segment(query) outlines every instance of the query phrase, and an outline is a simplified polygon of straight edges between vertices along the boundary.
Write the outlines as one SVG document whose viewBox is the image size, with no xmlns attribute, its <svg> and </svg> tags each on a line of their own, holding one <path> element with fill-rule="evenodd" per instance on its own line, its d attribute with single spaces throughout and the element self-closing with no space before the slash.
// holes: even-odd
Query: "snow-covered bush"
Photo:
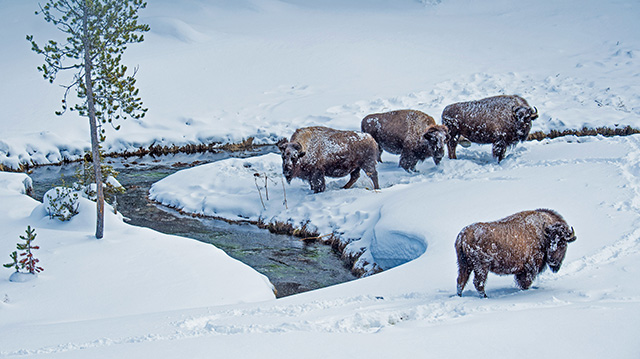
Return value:
<svg viewBox="0 0 640 359">
<path fill-rule="evenodd" d="M 75 215 L 78 214 L 79 203 L 78 202 L 78 193 L 75 189 L 64 186 L 55 187 L 46 192 L 43 198 L 43 204 L 46 210 L 49 215 L 50 219 L 56 218 L 62 221 L 66 221 L 70 219 Z"/>
</svg>

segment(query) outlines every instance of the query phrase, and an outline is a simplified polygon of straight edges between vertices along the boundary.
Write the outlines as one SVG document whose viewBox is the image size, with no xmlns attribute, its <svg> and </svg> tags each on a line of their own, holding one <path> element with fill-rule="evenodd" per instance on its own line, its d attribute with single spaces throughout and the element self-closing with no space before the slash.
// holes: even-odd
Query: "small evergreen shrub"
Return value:
<svg viewBox="0 0 640 359">
<path fill-rule="evenodd" d="M 36 236 L 35 230 L 28 226 L 26 230 L 26 236 L 19 236 L 25 243 L 18 243 L 17 247 L 18 251 L 13 252 L 9 255 L 13 262 L 2 265 L 6 268 L 15 268 L 15 272 L 19 273 L 21 269 L 25 269 L 28 274 L 36 274 L 44 270 L 43 268 L 37 265 L 39 259 L 35 258 L 33 251 L 39 249 L 39 246 L 33 245 L 33 241 L 35 240 Z M 19 255 L 21 257 L 17 257 L 20 250 Z"/>
<path fill-rule="evenodd" d="M 63 180 L 63 186 L 53 188 L 46 192 L 43 198 L 43 202 L 45 209 L 49 215 L 50 219 L 56 218 L 62 221 L 70 220 L 74 215 L 78 214 L 79 203 L 78 202 L 78 192 L 74 189 L 66 186 Z"/>
</svg>

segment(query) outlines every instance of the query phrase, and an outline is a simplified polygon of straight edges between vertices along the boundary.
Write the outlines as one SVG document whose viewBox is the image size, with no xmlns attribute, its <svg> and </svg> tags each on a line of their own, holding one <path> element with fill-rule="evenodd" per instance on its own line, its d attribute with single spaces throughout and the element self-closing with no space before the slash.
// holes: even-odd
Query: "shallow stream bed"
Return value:
<svg viewBox="0 0 640 359">
<path fill-rule="evenodd" d="M 179 170 L 196 164 L 212 162 L 230 157 L 248 157 L 262 154 L 274 150 L 266 147 L 251 152 L 213 153 L 186 155 L 170 155 L 159 158 L 150 157 L 122 159 L 106 159 L 119 173 L 118 180 L 126 189 L 125 193 L 117 197 L 117 208 L 131 225 L 147 227 L 163 233 L 178 235 L 213 244 L 231 256 L 252 267 L 269 278 L 276 288 L 278 297 L 281 297 L 340 283 L 355 279 L 337 253 L 329 246 L 317 243 L 306 243 L 295 237 L 275 234 L 248 224 L 230 224 L 219 220 L 203 218 L 195 218 L 154 203 L 148 200 L 148 191 L 153 183 Z M 61 177 L 68 185 L 75 181 L 75 173 L 80 164 L 73 163 L 60 166 L 46 166 L 35 168 L 30 175 L 33 180 L 36 199 L 41 200 L 44 193 L 52 187 L 62 183 Z"/>
</svg>

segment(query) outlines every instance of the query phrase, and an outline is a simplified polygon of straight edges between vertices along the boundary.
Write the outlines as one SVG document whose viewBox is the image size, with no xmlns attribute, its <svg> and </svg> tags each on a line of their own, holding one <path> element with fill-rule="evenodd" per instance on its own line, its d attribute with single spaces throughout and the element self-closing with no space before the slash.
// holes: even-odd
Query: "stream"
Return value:
<svg viewBox="0 0 640 359">
<path fill-rule="evenodd" d="M 185 237 L 212 244 L 223 250 L 230 256 L 250 266 L 259 272 L 267 276 L 277 289 L 277 297 L 282 297 L 349 281 L 355 278 L 337 253 L 330 246 L 317 243 L 307 243 L 293 236 L 277 235 L 249 224 L 230 224 L 220 220 L 192 217 L 152 202 L 148 198 L 148 191 L 153 183 L 179 170 L 195 165 L 217 161 L 231 157 L 251 157 L 275 151 L 273 147 L 262 147 L 251 151 L 168 155 L 160 157 L 107 158 L 106 162 L 119 172 L 117 179 L 126 189 L 126 193 L 117 196 L 117 208 L 128 224 L 150 228 L 160 232 Z M 33 181 L 35 196 L 40 201 L 47 190 L 62 183 L 61 177 L 68 184 L 74 183 L 76 170 L 80 167 L 81 163 L 72 163 L 59 166 L 47 166 L 37 167 L 29 174 Z"/>
</svg>

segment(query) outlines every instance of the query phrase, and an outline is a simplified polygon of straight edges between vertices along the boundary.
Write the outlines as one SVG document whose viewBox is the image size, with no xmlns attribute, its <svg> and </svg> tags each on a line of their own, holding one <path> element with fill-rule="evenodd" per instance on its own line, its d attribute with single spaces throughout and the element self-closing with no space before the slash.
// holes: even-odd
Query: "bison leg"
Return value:
<svg viewBox="0 0 640 359">
<path fill-rule="evenodd" d="M 475 269 L 474 267 L 474 278 L 473 282 L 476 289 L 477 290 L 480 297 L 486 298 L 487 296 L 485 292 L 485 285 L 488 273 L 487 269 L 481 268 L 476 267 Z"/>
<path fill-rule="evenodd" d="M 377 172 L 374 167 L 373 172 L 366 172 L 367 176 L 372 180 L 374 187 L 374 189 L 380 189 L 378 180 L 378 176 Z"/>
<path fill-rule="evenodd" d="M 350 180 L 345 184 L 343 188 L 346 189 L 350 188 L 357 180 L 359 178 L 360 174 L 360 168 L 358 168 L 351 172 L 350 176 Z"/>
<path fill-rule="evenodd" d="M 381 158 L 381 156 L 383 152 L 383 150 L 379 143 L 378 146 L 378 162 L 382 163 L 383 162 Z"/>
<path fill-rule="evenodd" d="M 497 158 L 499 164 L 499 162 L 500 162 L 504 159 L 507 147 L 507 143 L 503 140 L 499 140 L 493 144 L 492 152 L 494 158 Z"/>
<path fill-rule="evenodd" d="M 325 190 L 325 179 L 323 174 L 318 172 L 312 175 L 309 181 L 310 183 L 311 188 L 314 192 L 315 193 L 324 192 Z"/>
<path fill-rule="evenodd" d="M 516 273 L 515 277 L 517 284 L 520 288 L 524 290 L 528 289 L 531 285 L 536 275 L 532 273 L 527 271 L 522 271 L 524 272 Z"/>
<path fill-rule="evenodd" d="M 413 155 L 412 154 L 402 153 L 400 158 L 399 165 L 408 172 L 415 172 L 415 166 L 418 162 L 417 158 Z"/>
<path fill-rule="evenodd" d="M 450 137 L 447 143 L 449 160 L 450 159 L 457 159 L 456 152 L 456 148 L 458 143 L 459 135 L 457 134 L 450 134 Z"/>
<path fill-rule="evenodd" d="M 363 166 L 362 168 L 367 176 L 372 180 L 374 187 L 374 189 L 379 189 L 378 175 L 375 162 L 366 161 Z"/>
</svg>

